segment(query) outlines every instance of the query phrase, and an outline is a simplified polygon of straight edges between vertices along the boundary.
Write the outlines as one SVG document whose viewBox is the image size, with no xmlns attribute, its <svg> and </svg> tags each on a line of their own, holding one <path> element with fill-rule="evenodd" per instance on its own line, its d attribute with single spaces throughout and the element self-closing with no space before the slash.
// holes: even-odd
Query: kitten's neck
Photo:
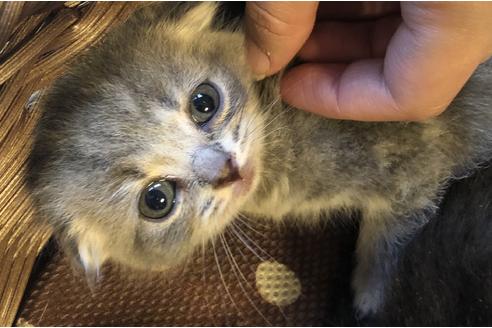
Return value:
<svg viewBox="0 0 492 328">
<path fill-rule="evenodd" d="M 278 75 L 264 80 L 258 84 L 261 110 L 265 118 L 264 127 L 264 146 L 263 150 L 264 170 L 264 179 L 271 180 L 275 177 L 284 175 L 288 171 L 292 170 L 292 161 L 295 160 L 294 147 L 295 140 L 293 139 L 296 128 L 292 124 L 292 119 L 298 114 L 296 109 L 291 108 L 282 102 L 280 96 L 279 83 L 280 79 Z"/>
<path fill-rule="evenodd" d="M 265 118 L 263 136 L 262 161 L 262 166 L 260 182 L 252 199 L 248 206 L 249 208 L 253 208 L 275 197 L 274 194 L 282 195 L 281 189 L 286 189 L 279 186 L 283 186 L 288 189 L 289 182 L 287 178 L 299 169 L 297 160 L 300 155 L 297 151 L 298 147 L 296 137 L 304 132 L 299 131 L 294 122 L 299 115 L 304 115 L 299 110 L 291 108 L 281 101 L 279 89 L 279 76 L 274 76 L 260 82 L 255 86 L 258 88 L 257 92 L 260 105 L 259 109 Z"/>
<path fill-rule="evenodd" d="M 322 178 L 332 174 L 337 164 L 337 157 L 341 153 L 333 142 L 340 133 L 339 123 L 333 120 L 323 119 L 310 113 L 290 107 L 280 100 L 279 84 L 280 76 L 274 76 L 257 84 L 261 112 L 265 118 L 264 138 L 262 156 L 262 169 L 259 186 L 247 206 L 248 213 L 274 217 L 280 217 L 284 214 L 290 213 L 296 205 L 296 201 L 312 198 L 320 197 L 322 193 L 328 193 L 336 190 L 337 186 L 332 186 L 330 181 Z M 322 188 L 320 190 L 320 181 L 324 181 Z M 322 141 L 323 147 L 319 148 Z"/>
</svg>

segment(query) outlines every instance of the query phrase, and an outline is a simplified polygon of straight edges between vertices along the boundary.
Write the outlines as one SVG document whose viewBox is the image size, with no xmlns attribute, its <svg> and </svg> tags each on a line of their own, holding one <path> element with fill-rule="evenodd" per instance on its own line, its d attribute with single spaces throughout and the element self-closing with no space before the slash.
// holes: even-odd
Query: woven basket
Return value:
<svg viewBox="0 0 492 328">
<path fill-rule="evenodd" d="M 36 257 L 50 236 L 50 230 L 46 227 L 36 226 L 33 219 L 33 212 L 30 199 L 23 180 L 26 166 L 26 161 L 31 145 L 31 135 L 39 116 L 38 103 L 45 89 L 63 70 L 77 54 L 98 40 L 109 28 L 126 19 L 139 3 L 106 2 L 102 3 L 62 2 L 55 3 L 15 2 L 0 2 L 0 262 L 2 268 L 0 272 L 0 326 L 12 324 L 32 267 Z"/>
</svg>

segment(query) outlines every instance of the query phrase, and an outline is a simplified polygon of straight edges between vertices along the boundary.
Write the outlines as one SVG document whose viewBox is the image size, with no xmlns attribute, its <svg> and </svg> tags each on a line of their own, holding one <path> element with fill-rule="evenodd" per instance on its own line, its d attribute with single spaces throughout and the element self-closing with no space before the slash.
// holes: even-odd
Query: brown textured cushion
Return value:
<svg viewBox="0 0 492 328">
<path fill-rule="evenodd" d="M 47 255 L 33 277 L 18 315 L 17 324 L 22 325 L 49 326 L 108 326 L 168 325 L 189 326 L 314 325 L 351 323 L 349 284 L 354 238 L 353 228 L 339 229 L 327 227 L 319 229 L 299 230 L 292 228 L 277 228 L 261 223 L 248 222 L 240 224 L 242 232 L 237 231 L 247 246 L 230 230 L 225 233 L 225 242 L 215 241 L 216 259 L 212 245 L 172 274 L 141 275 L 137 273 L 129 274 L 123 270 L 107 266 L 102 271 L 100 280 L 91 291 L 83 276 L 75 274 L 62 254 L 55 250 Z M 259 292 L 258 287 L 263 288 L 263 293 Z"/>
</svg>

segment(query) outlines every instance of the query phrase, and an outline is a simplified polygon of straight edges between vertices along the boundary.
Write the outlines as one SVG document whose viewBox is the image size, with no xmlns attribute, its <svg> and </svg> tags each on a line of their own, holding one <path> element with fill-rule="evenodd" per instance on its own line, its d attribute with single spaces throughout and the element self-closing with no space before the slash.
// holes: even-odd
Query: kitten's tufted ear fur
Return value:
<svg viewBox="0 0 492 328">
<path fill-rule="evenodd" d="M 104 255 L 103 248 L 100 241 L 89 234 L 88 234 L 78 240 L 74 239 L 75 238 L 65 236 L 60 242 L 65 252 L 71 260 L 73 268 L 77 271 L 81 273 L 86 277 L 89 287 L 93 287 L 97 281 L 99 276 L 100 268 L 106 259 Z"/>
<path fill-rule="evenodd" d="M 79 241 L 78 248 L 78 254 L 81 263 L 89 279 L 91 277 L 97 278 L 99 275 L 99 270 L 104 261 L 102 254 L 102 250 L 99 244 L 93 240 L 89 240 L 93 238 L 83 238 Z"/>
<path fill-rule="evenodd" d="M 213 2 L 204 2 L 195 6 L 189 10 L 184 15 L 180 20 L 180 25 L 187 26 L 185 27 L 191 28 L 196 31 L 202 31 L 211 28 L 215 15 L 217 11 L 218 7 L 217 3 Z"/>
</svg>

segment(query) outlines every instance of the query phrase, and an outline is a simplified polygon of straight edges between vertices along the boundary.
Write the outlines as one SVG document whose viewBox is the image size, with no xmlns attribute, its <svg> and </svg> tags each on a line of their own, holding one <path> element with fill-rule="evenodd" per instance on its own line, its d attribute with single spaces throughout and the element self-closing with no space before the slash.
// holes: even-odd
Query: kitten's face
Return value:
<svg viewBox="0 0 492 328">
<path fill-rule="evenodd" d="M 176 23 L 165 23 L 140 27 L 136 24 L 124 28 L 88 54 L 83 64 L 59 82 L 46 104 L 47 112 L 33 152 L 33 179 L 34 193 L 41 208 L 63 239 L 73 246 L 86 270 L 95 270 L 106 260 L 110 259 L 128 266 L 145 269 L 164 269 L 175 265 L 223 230 L 256 188 L 261 167 L 261 134 L 263 123 L 251 88 L 252 83 L 243 54 L 243 40 L 240 34 L 213 31 L 209 26 L 214 10 L 213 5 L 205 4 L 189 12 Z"/>
</svg>

